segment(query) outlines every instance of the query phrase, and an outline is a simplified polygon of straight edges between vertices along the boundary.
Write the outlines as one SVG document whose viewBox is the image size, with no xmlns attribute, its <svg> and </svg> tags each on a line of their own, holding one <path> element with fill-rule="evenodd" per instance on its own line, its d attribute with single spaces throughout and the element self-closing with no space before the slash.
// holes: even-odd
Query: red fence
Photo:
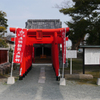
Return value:
<svg viewBox="0 0 100 100">
<path fill-rule="evenodd" d="M 7 62 L 7 50 L 0 50 L 0 64 Z"/>
<path fill-rule="evenodd" d="M 8 50 L 10 49 L 6 48 L 0 48 L 0 64 L 8 62 Z"/>
</svg>

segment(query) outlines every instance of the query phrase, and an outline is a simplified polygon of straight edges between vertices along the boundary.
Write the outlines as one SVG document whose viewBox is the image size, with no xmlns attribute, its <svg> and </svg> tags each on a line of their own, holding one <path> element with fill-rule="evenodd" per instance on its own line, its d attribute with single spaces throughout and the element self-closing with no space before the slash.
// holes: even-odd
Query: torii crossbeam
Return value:
<svg viewBox="0 0 100 100">
<path fill-rule="evenodd" d="M 59 73 L 59 51 L 58 44 L 62 44 L 62 51 L 63 63 L 65 63 L 66 57 L 66 37 L 68 34 L 69 30 L 68 26 L 67 28 L 50 29 L 30 29 L 14 28 L 10 28 L 10 32 L 16 33 L 16 37 L 11 39 L 13 42 L 15 39 L 15 45 L 13 61 L 15 63 L 20 63 L 20 68 L 19 77 L 22 78 L 27 72 L 31 67 L 32 63 L 32 57 L 33 57 L 34 60 L 34 56 L 32 56 L 33 53 L 33 48 L 34 50 L 33 44 L 51 44 L 51 50 L 52 64 L 55 70 L 56 76 L 58 81 Z"/>
</svg>

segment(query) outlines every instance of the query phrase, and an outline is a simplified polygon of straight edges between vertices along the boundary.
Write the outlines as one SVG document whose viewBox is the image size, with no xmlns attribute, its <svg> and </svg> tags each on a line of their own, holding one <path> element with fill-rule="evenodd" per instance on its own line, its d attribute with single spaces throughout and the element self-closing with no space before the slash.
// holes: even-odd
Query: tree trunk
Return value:
<svg viewBox="0 0 100 100">
<path fill-rule="evenodd" d="M 76 44 L 74 43 L 72 43 L 72 50 L 76 50 Z"/>
</svg>

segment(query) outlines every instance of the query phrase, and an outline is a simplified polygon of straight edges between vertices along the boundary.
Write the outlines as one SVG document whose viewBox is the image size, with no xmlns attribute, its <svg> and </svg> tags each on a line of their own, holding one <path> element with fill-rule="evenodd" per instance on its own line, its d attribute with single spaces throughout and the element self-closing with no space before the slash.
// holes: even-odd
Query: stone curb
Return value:
<svg viewBox="0 0 100 100">
<path fill-rule="evenodd" d="M 89 74 L 65 74 L 65 78 L 68 79 L 93 79 L 93 75 Z"/>
</svg>

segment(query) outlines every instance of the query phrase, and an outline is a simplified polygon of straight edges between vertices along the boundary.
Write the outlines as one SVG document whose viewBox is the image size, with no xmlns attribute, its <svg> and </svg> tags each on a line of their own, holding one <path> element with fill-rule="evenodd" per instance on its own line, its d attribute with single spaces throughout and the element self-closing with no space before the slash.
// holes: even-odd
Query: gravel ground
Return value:
<svg viewBox="0 0 100 100">
<path fill-rule="evenodd" d="M 17 80 L 15 84 L 13 85 L 8 85 L 3 82 L 5 81 L 1 81 L 0 84 L 0 100 L 100 100 L 100 86 L 88 85 L 82 84 L 84 85 L 77 84 L 77 83 L 73 81 L 68 81 L 67 79 L 66 86 L 59 86 L 59 82 L 57 80 L 56 82 L 55 74 L 52 67 L 46 65 L 42 67 L 45 67 L 45 76 L 46 78 L 45 83 L 38 83 L 38 81 L 40 76 L 40 72 L 41 66 L 34 66 L 32 69 L 22 81 Z"/>
</svg>

